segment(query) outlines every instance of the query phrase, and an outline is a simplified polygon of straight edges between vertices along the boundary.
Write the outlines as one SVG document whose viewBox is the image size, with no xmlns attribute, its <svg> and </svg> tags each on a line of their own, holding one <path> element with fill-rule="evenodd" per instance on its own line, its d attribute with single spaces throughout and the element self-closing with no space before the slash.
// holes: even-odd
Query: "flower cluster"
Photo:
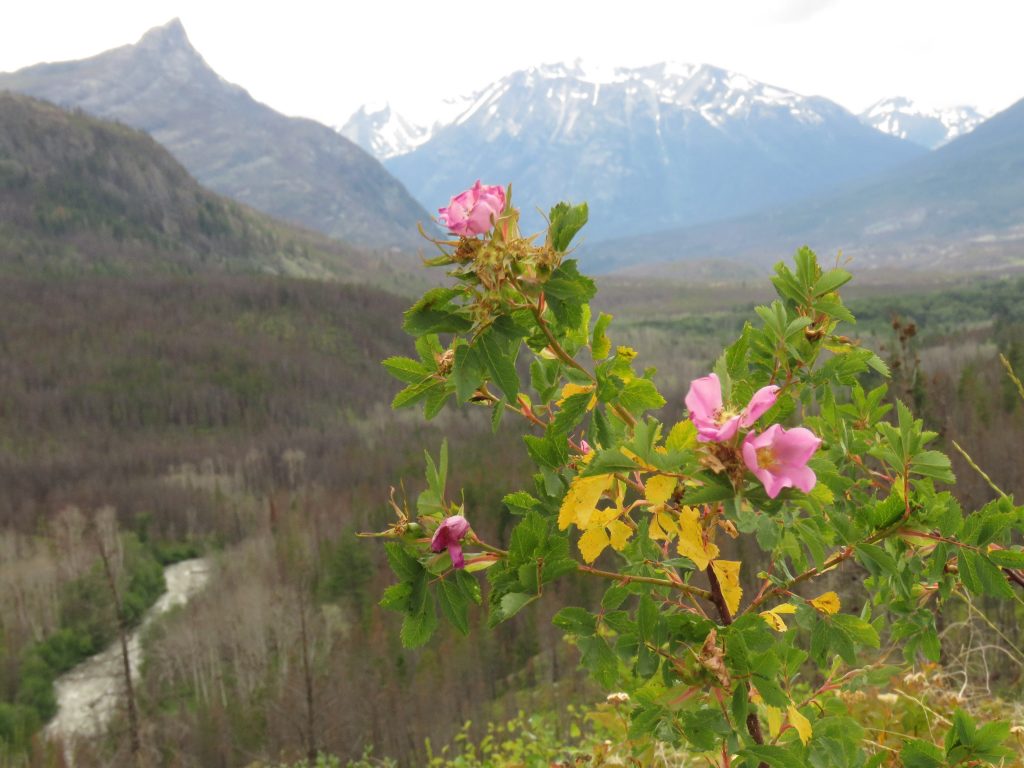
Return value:
<svg viewBox="0 0 1024 768">
<path fill-rule="evenodd" d="M 810 430 L 800 427 L 787 430 L 777 423 L 760 433 L 748 431 L 738 447 L 745 465 L 762 483 L 769 497 L 775 499 L 783 488 L 794 487 L 806 493 L 811 491 L 816 483 L 816 475 L 806 464 L 822 442 Z M 744 408 L 738 411 L 724 407 L 720 380 L 715 373 L 692 381 L 685 399 L 690 418 L 697 429 L 698 440 L 702 442 L 730 443 L 736 440 L 741 429 L 748 429 L 775 404 L 780 388 L 773 384 L 759 389 Z"/>
</svg>

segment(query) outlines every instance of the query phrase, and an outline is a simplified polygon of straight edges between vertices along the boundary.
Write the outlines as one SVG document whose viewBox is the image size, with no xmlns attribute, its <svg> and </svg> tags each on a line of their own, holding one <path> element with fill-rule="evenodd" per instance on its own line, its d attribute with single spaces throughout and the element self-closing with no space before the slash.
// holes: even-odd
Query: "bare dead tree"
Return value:
<svg viewBox="0 0 1024 768">
<path fill-rule="evenodd" d="M 128 622 L 118 584 L 118 570 L 122 559 L 116 517 L 112 508 L 106 507 L 97 512 L 94 522 L 94 538 L 103 565 L 105 578 L 114 604 L 118 636 L 121 650 L 122 666 L 127 704 L 131 755 L 133 764 L 138 768 L 142 768 L 143 764 L 137 709 L 132 676 L 128 637 L 129 633 Z"/>
</svg>

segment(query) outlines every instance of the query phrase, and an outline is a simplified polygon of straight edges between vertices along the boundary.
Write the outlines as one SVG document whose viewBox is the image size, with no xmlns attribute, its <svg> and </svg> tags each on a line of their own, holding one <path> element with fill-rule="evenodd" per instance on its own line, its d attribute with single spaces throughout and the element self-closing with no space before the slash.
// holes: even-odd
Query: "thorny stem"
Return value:
<svg viewBox="0 0 1024 768">
<path fill-rule="evenodd" d="M 618 581 L 624 584 L 635 583 L 642 583 L 665 587 L 702 598 L 709 601 L 713 601 L 711 592 L 685 583 L 654 577 L 625 574 L 597 569 L 590 566 L 580 564 L 577 568 L 579 572 L 610 580 Z"/>
<path fill-rule="evenodd" d="M 715 605 L 718 611 L 723 625 L 727 626 L 733 623 L 733 618 L 725 600 L 722 589 L 712 565 L 710 563 L 705 570 L 711 589 L 711 600 Z M 765 744 L 760 721 L 755 710 L 748 714 L 746 721 L 747 729 L 754 741 L 758 744 Z M 757 768 L 768 768 L 767 763 L 761 762 Z M 741 683 L 747 686 L 749 691 L 749 683 Z"/>
</svg>

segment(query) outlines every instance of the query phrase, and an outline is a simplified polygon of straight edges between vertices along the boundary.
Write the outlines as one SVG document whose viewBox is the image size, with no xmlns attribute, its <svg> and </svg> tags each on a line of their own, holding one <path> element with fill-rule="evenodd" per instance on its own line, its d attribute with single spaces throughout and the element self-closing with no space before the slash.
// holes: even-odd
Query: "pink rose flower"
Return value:
<svg viewBox="0 0 1024 768">
<path fill-rule="evenodd" d="M 471 237 L 487 232 L 491 228 L 492 220 L 497 218 L 505 208 L 505 193 L 501 186 L 483 186 L 478 179 L 474 186 L 451 199 L 448 207 L 439 209 L 439 219 L 452 233 L 464 237 Z"/>
<path fill-rule="evenodd" d="M 431 542 L 431 550 L 437 554 L 447 549 L 454 568 L 459 569 L 464 568 L 464 561 L 461 542 L 470 528 L 468 521 L 461 515 L 454 515 L 446 518 L 434 532 Z"/>
<path fill-rule="evenodd" d="M 685 399 L 690 418 L 697 428 L 699 442 L 725 442 L 734 438 L 740 428 L 749 428 L 768 410 L 775 404 L 780 387 L 770 385 L 759 389 L 741 412 L 724 409 L 720 382 L 716 374 L 712 374 L 695 380 L 691 384 Z"/>
<path fill-rule="evenodd" d="M 816 485 L 816 475 L 806 464 L 823 441 L 807 429 L 799 427 L 787 431 L 780 424 L 773 424 L 758 436 L 749 432 L 742 445 L 742 455 L 747 468 L 762 482 L 769 497 L 774 499 L 783 488 L 795 487 L 807 494 Z"/>
</svg>

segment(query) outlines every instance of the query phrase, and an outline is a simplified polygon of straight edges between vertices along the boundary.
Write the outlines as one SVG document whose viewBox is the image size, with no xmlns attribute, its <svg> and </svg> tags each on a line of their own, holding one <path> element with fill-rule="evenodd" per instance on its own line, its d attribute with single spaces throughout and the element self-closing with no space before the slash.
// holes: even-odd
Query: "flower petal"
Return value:
<svg viewBox="0 0 1024 768">
<path fill-rule="evenodd" d="M 767 411 L 774 405 L 777 399 L 780 388 L 774 385 L 769 385 L 758 390 L 753 396 L 741 415 L 740 422 L 741 427 L 746 428 L 752 425 Z"/>
</svg>

